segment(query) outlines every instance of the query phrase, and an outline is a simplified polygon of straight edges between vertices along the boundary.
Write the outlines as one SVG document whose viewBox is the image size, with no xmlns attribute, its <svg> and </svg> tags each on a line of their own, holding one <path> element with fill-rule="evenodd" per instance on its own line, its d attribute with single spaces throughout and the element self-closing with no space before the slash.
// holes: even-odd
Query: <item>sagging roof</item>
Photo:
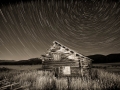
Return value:
<svg viewBox="0 0 120 90">
<path fill-rule="evenodd" d="M 77 52 L 76 51 L 69 48 L 62 44 L 57 41 L 53 41 L 53 44 L 55 44 L 65 49 L 66 50 L 71 52 L 72 53 L 77 54 L 75 55 L 79 57 L 80 55 L 81 58 L 85 58 L 89 60 L 92 60 L 93 62 L 93 60 L 89 58 L 84 55 Z"/>
</svg>

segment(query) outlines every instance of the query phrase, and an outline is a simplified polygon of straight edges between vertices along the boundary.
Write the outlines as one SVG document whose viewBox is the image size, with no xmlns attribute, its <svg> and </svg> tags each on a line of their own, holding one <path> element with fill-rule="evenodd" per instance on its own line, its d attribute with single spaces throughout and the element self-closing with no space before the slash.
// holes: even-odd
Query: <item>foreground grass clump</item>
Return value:
<svg viewBox="0 0 120 90">
<path fill-rule="evenodd" d="M 5 71 L 0 71 L 0 80 L 5 79 L 10 79 L 8 80 L 13 81 L 13 77 L 22 73 L 24 71 L 12 70 L 7 70 Z"/>
<path fill-rule="evenodd" d="M 15 74 L 13 79 L 13 77 L 11 77 L 13 81 L 18 82 L 22 85 L 26 85 L 30 86 L 27 88 L 30 90 L 111 90 L 109 89 L 113 90 L 120 89 L 120 75 L 118 74 L 111 73 L 107 72 L 104 70 L 93 69 L 91 75 L 92 76 L 88 78 L 78 77 L 60 78 L 56 78 L 52 72 L 46 71 L 24 71 L 20 73 Z"/>
</svg>

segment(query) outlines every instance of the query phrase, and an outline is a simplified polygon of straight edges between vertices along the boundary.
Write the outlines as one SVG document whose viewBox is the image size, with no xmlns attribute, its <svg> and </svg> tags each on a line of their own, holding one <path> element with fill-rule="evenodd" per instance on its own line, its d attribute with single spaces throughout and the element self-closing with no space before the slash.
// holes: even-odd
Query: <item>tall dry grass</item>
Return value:
<svg viewBox="0 0 120 90">
<path fill-rule="evenodd" d="M 98 69 L 100 70 L 96 69 L 93 69 L 91 75 L 92 76 L 88 78 L 84 77 L 77 77 L 59 78 L 54 77 L 54 73 L 47 71 L 25 71 L 18 74 L 15 74 L 14 78 L 12 77 L 11 77 L 13 81 L 18 82 L 22 85 L 29 85 L 29 90 L 111 90 L 109 89 L 113 90 L 120 89 L 120 75 L 112 73 L 110 73 L 104 70 Z"/>
</svg>

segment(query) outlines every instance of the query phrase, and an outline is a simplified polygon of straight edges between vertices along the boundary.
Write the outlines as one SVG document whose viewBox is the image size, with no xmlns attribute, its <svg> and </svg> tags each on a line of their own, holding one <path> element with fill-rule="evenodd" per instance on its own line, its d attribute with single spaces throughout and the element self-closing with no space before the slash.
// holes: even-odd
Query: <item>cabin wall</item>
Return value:
<svg viewBox="0 0 120 90">
<path fill-rule="evenodd" d="M 44 61 L 43 65 L 43 69 L 46 70 L 52 70 L 57 74 L 59 74 L 57 75 L 62 77 L 63 75 L 63 77 L 66 76 L 89 76 L 91 72 L 91 61 L 86 61 L 88 60 L 84 61 L 79 61 L 81 60 L 75 61 L 77 60 L 69 61 L 66 60 L 62 61 L 56 61 L 52 60 L 54 61 Z M 71 68 L 70 69 L 69 71 L 69 69 L 67 70 L 64 69 L 67 67 Z M 71 73 L 69 74 L 65 74 L 65 72 L 67 73 Z"/>
<path fill-rule="evenodd" d="M 48 57 L 49 55 L 50 59 L 45 59 L 43 63 L 43 65 L 42 65 L 44 70 L 53 70 L 57 75 L 62 76 L 84 76 L 88 75 L 89 77 L 90 73 L 90 70 L 92 69 L 90 69 L 92 65 L 92 61 L 88 58 L 76 52 L 61 44 L 57 42 L 54 42 L 54 44 L 49 50 L 47 54 Z"/>
</svg>

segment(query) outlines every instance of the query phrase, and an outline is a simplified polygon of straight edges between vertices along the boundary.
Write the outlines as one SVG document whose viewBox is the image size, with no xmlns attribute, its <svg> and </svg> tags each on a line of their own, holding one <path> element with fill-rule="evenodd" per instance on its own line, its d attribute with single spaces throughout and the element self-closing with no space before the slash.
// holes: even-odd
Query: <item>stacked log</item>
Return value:
<svg viewBox="0 0 120 90">
<path fill-rule="evenodd" d="M 82 61 L 84 60 L 79 61 L 81 60 L 75 61 L 77 60 L 73 60 L 69 61 L 71 60 L 65 60 L 57 61 L 51 60 L 53 61 L 44 61 L 43 64 L 43 69 L 46 70 L 51 70 L 55 71 L 55 72 L 59 77 L 70 76 L 74 77 L 81 76 L 88 76 L 86 77 L 90 76 L 90 74 L 91 68 L 90 70 L 91 66 L 90 68 L 91 63 L 88 61 L 87 63 L 87 60 L 85 61 L 86 60 Z M 64 73 L 64 68 L 66 67 L 70 67 L 70 72 L 68 72 Z"/>
<path fill-rule="evenodd" d="M 69 48 L 63 45 L 56 41 L 54 41 L 53 44 L 53 46 L 49 49 L 47 57 L 48 56 L 52 57 L 51 58 L 45 59 L 43 61 L 43 69 L 46 70 L 50 70 L 54 71 L 56 75 L 61 76 L 86 76 L 88 75 L 89 77 L 90 73 L 91 63 L 92 62 L 90 58 L 89 60 L 89 58 L 84 56 L 85 55 L 80 54 Z"/>
</svg>

